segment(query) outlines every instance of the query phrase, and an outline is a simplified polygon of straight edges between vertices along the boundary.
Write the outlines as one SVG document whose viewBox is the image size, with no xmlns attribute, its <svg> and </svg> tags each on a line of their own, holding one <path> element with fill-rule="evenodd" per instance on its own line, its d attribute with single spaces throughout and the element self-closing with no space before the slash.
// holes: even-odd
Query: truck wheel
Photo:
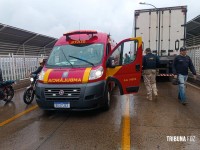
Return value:
<svg viewBox="0 0 200 150">
<path fill-rule="evenodd" d="M 109 110 L 110 106 L 111 98 L 110 91 L 107 85 L 106 88 L 104 95 L 104 99 L 103 97 L 104 101 L 103 111 L 104 110 Z"/>
<path fill-rule="evenodd" d="M 7 88 L 8 89 L 4 91 L 5 94 L 6 92 L 5 97 L 3 100 L 7 102 L 10 102 L 14 96 L 14 88 L 13 90 L 12 86 L 11 86 Z"/>
</svg>

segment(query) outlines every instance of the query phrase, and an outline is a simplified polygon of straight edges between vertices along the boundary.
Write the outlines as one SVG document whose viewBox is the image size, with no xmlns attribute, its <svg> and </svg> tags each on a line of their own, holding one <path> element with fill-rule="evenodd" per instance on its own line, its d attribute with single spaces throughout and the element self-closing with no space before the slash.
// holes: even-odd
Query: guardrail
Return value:
<svg viewBox="0 0 200 150">
<path fill-rule="evenodd" d="M 200 74 L 197 74 L 197 78 L 195 81 L 191 72 L 190 71 L 188 77 L 187 81 L 192 84 L 197 86 L 200 87 Z"/>
<path fill-rule="evenodd" d="M 31 72 L 36 70 L 39 65 L 39 59 L 44 58 L 46 58 L 46 56 L 34 56 L 20 55 L 16 55 L 10 54 L 8 55 L 0 55 L 0 66 L 2 71 L 3 79 L 4 80 L 21 80 L 27 78 L 30 73 Z"/>
</svg>

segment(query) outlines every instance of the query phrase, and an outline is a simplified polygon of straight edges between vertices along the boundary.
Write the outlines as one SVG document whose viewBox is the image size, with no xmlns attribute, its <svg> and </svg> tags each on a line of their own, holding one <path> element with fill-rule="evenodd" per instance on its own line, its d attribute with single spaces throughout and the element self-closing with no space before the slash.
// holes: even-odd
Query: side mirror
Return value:
<svg viewBox="0 0 200 150">
<path fill-rule="evenodd" d="M 109 60 L 108 58 L 106 66 L 109 68 L 115 68 L 115 61 L 113 57 L 109 57 Z"/>
</svg>

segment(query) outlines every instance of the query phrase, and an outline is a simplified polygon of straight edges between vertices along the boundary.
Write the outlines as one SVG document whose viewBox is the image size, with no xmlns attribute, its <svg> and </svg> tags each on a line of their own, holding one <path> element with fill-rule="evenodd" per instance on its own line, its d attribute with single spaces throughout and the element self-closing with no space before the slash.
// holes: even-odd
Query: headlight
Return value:
<svg viewBox="0 0 200 150">
<path fill-rule="evenodd" d="M 34 78 L 31 77 L 30 80 L 32 83 L 34 80 Z"/>
<path fill-rule="evenodd" d="M 45 80 L 44 79 L 45 71 L 41 71 L 39 75 L 39 78 L 37 78 L 41 81 Z"/>
<path fill-rule="evenodd" d="M 100 78 L 103 74 L 103 68 L 101 65 L 99 68 L 95 70 L 91 70 L 90 73 L 89 80 L 92 80 Z"/>
</svg>

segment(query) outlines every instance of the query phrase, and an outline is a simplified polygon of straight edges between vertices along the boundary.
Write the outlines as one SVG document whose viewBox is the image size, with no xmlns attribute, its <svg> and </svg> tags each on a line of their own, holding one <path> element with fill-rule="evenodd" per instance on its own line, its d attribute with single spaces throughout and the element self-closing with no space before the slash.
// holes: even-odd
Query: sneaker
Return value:
<svg viewBox="0 0 200 150">
<path fill-rule="evenodd" d="M 155 95 L 154 99 L 155 97 L 155 100 L 157 100 L 158 96 L 159 95 Z"/>
<path fill-rule="evenodd" d="M 154 96 L 158 96 L 158 95 L 157 91 L 155 91 L 153 92 Z"/>
<path fill-rule="evenodd" d="M 182 102 L 182 106 L 183 105 L 189 104 L 186 102 Z"/>
<path fill-rule="evenodd" d="M 151 98 L 147 96 L 146 98 L 151 101 L 152 101 L 152 98 Z"/>
</svg>

